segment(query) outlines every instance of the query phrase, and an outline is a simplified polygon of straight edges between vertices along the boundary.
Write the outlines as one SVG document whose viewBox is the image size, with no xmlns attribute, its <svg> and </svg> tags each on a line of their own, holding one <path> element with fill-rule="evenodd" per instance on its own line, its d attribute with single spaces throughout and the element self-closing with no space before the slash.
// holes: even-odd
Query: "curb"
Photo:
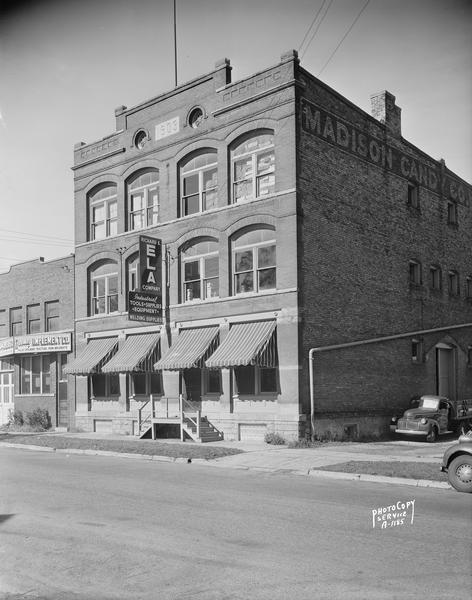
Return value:
<svg viewBox="0 0 472 600">
<path fill-rule="evenodd" d="M 444 489 L 453 489 L 447 482 L 427 480 L 420 480 L 364 474 L 348 473 L 315 469 L 298 470 L 294 469 L 277 469 L 259 466 L 252 467 L 241 465 L 227 465 L 203 458 L 174 457 L 129 453 L 123 453 L 110 451 L 87 449 L 58 449 L 53 447 L 32 445 L 4 442 L 0 442 L 0 447 L 5 447 L 43 452 L 54 452 L 62 454 L 69 454 L 93 456 L 106 456 L 130 459 L 138 459 L 156 462 L 191 464 L 209 466 L 232 469 L 284 475 L 293 475 L 354 481 L 362 481 L 374 483 L 384 483 L 396 485 L 403 485 L 414 487 Z"/>
</svg>

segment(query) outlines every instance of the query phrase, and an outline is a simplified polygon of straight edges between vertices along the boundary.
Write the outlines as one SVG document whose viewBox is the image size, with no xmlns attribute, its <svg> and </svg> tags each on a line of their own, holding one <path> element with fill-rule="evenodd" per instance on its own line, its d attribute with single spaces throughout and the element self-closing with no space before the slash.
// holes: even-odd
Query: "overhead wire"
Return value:
<svg viewBox="0 0 472 600">
<path fill-rule="evenodd" d="M 73 243 L 73 240 L 72 240 L 68 238 L 62 238 L 54 236 L 43 235 L 39 234 L 34 234 L 32 233 L 19 231 L 0 228 L 0 232 L 2 232 L 16 234 L 23 236 L 29 236 L 39 238 L 49 239 L 54 240 Z"/>
<path fill-rule="evenodd" d="M 305 34 L 302 41 L 299 45 L 298 48 L 299 52 L 303 51 L 302 50 L 303 45 L 319 15 L 322 9 L 326 2 L 326 0 L 323 0 L 323 1 L 315 16 L 312 21 Z"/>
<path fill-rule="evenodd" d="M 305 55 L 308 48 L 309 47 L 320 28 L 327 15 L 328 12 L 334 0 L 330 0 L 330 1 L 316 28 L 307 44 L 305 49 L 301 55 L 301 59 Z"/>
<path fill-rule="evenodd" d="M 370 1 L 371 0 L 367 0 L 348 29 L 338 44 L 325 63 L 320 71 L 319 70 L 318 76 L 322 75 L 321 74 L 334 56 L 337 51 L 341 46 L 344 41 L 359 19 L 366 8 Z"/>
</svg>

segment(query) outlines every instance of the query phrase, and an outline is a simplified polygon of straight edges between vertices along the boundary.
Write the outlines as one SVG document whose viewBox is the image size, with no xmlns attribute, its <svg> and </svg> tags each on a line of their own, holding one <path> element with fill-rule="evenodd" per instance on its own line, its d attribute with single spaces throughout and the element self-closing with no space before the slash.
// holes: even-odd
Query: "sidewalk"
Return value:
<svg viewBox="0 0 472 600">
<path fill-rule="evenodd" d="M 186 459 L 174 459 L 175 461 L 215 467 L 241 469 L 269 473 L 290 474 L 319 477 L 377 482 L 446 489 L 451 488 L 447 482 L 410 479 L 405 478 L 316 470 L 322 467 L 326 467 L 351 461 L 398 462 L 415 462 L 436 464 L 439 471 L 444 450 L 453 443 L 453 440 L 432 444 L 415 441 L 395 441 L 356 443 L 324 444 L 313 448 L 293 449 L 282 446 L 269 445 L 265 443 L 233 442 L 229 441 L 208 443 L 204 446 L 222 446 L 242 450 L 242 453 L 208 460 L 199 458 Z M 89 433 L 62 433 L 57 435 L 95 440 L 100 439 L 119 439 L 123 440 L 123 436 Z M 65 453 L 112 455 L 131 458 L 128 454 L 103 451 L 69 449 L 56 451 Z M 39 447 L 0 442 L 0 446 L 35 449 Z M 173 461 L 168 457 L 152 456 L 152 460 Z M 132 458 L 144 458 L 151 460 L 148 455 L 134 454 Z M 178 440 L 158 440 L 169 444 L 178 443 Z M 184 442 L 190 446 L 193 442 Z"/>
</svg>

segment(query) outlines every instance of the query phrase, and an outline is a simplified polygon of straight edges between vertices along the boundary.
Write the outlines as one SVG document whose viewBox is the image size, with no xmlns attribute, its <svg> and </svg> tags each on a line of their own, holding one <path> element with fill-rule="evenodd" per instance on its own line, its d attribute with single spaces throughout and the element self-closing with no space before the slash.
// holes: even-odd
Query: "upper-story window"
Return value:
<svg viewBox="0 0 472 600">
<path fill-rule="evenodd" d="M 448 291 L 450 295 L 454 296 L 458 296 L 460 293 L 460 287 L 459 276 L 458 272 L 454 270 L 450 270 L 448 273 Z"/>
<path fill-rule="evenodd" d="M 89 240 L 97 240 L 112 236 L 117 234 L 117 185 L 103 184 L 93 190 L 88 196 L 89 204 L 89 220 L 90 224 L 89 231 Z"/>
<path fill-rule="evenodd" d="M 408 186 L 408 205 L 413 208 L 419 209 L 420 208 L 419 199 L 419 187 L 416 185 L 409 183 Z"/>
<path fill-rule="evenodd" d="M 238 294 L 250 292 L 259 292 L 276 288 L 276 245 L 275 232 L 271 229 L 249 230 L 232 241 L 233 289 L 233 293 Z"/>
<path fill-rule="evenodd" d="M 91 292 L 90 303 L 90 314 L 93 315 L 114 313 L 118 311 L 118 267 L 116 262 L 108 261 L 101 264 L 90 272 L 90 288 Z"/>
<path fill-rule="evenodd" d="M 431 265 L 430 268 L 430 279 L 429 283 L 431 289 L 440 290 L 441 290 L 442 284 L 442 276 L 440 267 L 436 265 Z"/>
<path fill-rule="evenodd" d="M 181 204 L 180 211 L 181 216 L 185 216 L 209 210 L 217 206 L 217 155 L 215 151 L 198 154 L 181 165 L 180 170 L 180 190 Z"/>
<path fill-rule="evenodd" d="M 457 204 L 455 201 L 449 200 L 447 204 L 447 214 L 448 224 L 451 225 L 457 225 L 458 223 L 458 211 Z"/>
<path fill-rule="evenodd" d="M 55 331 L 59 330 L 59 301 L 50 301 L 45 303 L 45 328 L 47 332 Z"/>
<path fill-rule="evenodd" d="M 218 297 L 219 293 L 219 267 L 218 244 L 215 240 L 203 240 L 187 247 L 181 253 L 182 287 L 182 297 L 184 302 L 188 302 L 196 300 L 204 300 L 210 298 Z"/>
<path fill-rule="evenodd" d="M 135 291 L 139 289 L 139 254 L 135 254 L 127 260 L 127 291 Z"/>
<path fill-rule="evenodd" d="M 468 299 L 472 299 L 472 276 L 466 278 L 466 298 Z"/>
<path fill-rule="evenodd" d="M 128 224 L 128 230 L 134 230 L 142 229 L 157 224 L 159 220 L 159 173 L 155 168 L 150 170 L 142 171 L 135 175 L 128 181 L 127 190 Z"/>
<path fill-rule="evenodd" d="M 232 192 L 232 203 L 263 197 L 275 191 L 275 163 L 274 140 L 272 133 L 264 133 L 247 138 L 231 150 Z"/>
<path fill-rule="evenodd" d="M 409 280 L 411 284 L 420 285 L 422 281 L 421 274 L 421 263 L 412 259 L 409 263 Z"/>
<path fill-rule="evenodd" d="M 10 308 L 10 336 L 17 336 L 23 334 L 22 315 L 22 308 L 20 307 Z"/>
<path fill-rule="evenodd" d="M 7 314 L 5 309 L 1 309 L 0 312 L 0 338 L 7 337 L 8 333 L 7 328 L 7 320 L 6 318 Z"/>
<path fill-rule="evenodd" d="M 32 334 L 40 332 L 41 328 L 41 319 L 40 306 L 41 305 L 37 304 L 27 306 L 27 333 Z"/>
</svg>

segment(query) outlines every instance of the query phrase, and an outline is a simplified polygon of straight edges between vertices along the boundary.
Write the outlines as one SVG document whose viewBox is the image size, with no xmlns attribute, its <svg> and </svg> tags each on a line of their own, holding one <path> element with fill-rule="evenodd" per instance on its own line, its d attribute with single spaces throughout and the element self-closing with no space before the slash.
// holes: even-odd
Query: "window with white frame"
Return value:
<svg viewBox="0 0 472 600">
<path fill-rule="evenodd" d="M 458 272 L 454 270 L 450 270 L 448 273 L 448 291 L 451 296 L 458 296 L 460 293 L 460 287 L 459 276 Z"/>
<path fill-rule="evenodd" d="M 115 262 L 110 261 L 102 264 L 90 272 L 90 288 L 91 292 L 90 303 L 90 315 L 94 315 L 114 313 L 118 311 L 118 268 Z"/>
<path fill-rule="evenodd" d="M 117 185 L 104 184 L 99 186 L 88 195 L 89 205 L 89 239 L 93 241 L 112 236 L 117 234 Z"/>
<path fill-rule="evenodd" d="M 51 393 L 51 367 L 49 355 L 36 355 L 34 356 L 25 356 L 20 358 L 20 394 L 26 395 L 41 394 L 47 394 Z"/>
<path fill-rule="evenodd" d="M 202 240 L 188 246 L 181 252 L 182 294 L 182 298 L 184 302 L 214 298 L 219 296 L 219 264 L 218 243 L 214 240 Z"/>
<path fill-rule="evenodd" d="M 217 206 L 217 155 L 215 151 L 197 154 L 182 164 L 180 168 L 180 197 L 181 201 L 180 212 L 181 216 L 186 216 L 211 210 Z"/>
<path fill-rule="evenodd" d="M 268 195 L 275 191 L 275 162 L 274 137 L 272 133 L 261 133 L 247 138 L 231 150 L 232 196 L 232 203 L 250 200 Z"/>
<path fill-rule="evenodd" d="M 410 261 L 409 262 L 409 278 L 410 284 L 419 285 L 421 284 L 421 265 L 418 261 L 412 260 Z"/>
<path fill-rule="evenodd" d="M 128 181 L 127 188 L 128 230 L 137 230 L 156 225 L 159 221 L 159 172 L 155 169 L 144 170 L 135 175 Z"/>
<path fill-rule="evenodd" d="M 27 333 L 32 334 L 40 332 L 41 328 L 41 319 L 40 306 L 41 305 L 37 304 L 27 306 Z"/>
<path fill-rule="evenodd" d="M 439 266 L 435 265 L 431 265 L 430 268 L 430 288 L 436 290 L 441 290 L 442 285 L 442 281 L 441 270 Z"/>
<path fill-rule="evenodd" d="M 276 247 L 275 232 L 271 229 L 257 229 L 248 231 L 234 239 L 232 243 L 233 289 L 233 294 L 239 294 L 251 292 L 255 293 L 275 289 L 276 285 Z"/>
<path fill-rule="evenodd" d="M 45 326 L 46 331 L 50 332 L 59 330 L 59 301 L 49 301 L 45 303 Z"/>
<path fill-rule="evenodd" d="M 277 393 L 278 387 L 277 367 L 265 367 L 248 365 L 246 366 L 240 366 L 233 369 L 234 382 L 238 395 L 255 395 L 267 393 Z"/>
<path fill-rule="evenodd" d="M 10 308 L 10 336 L 18 336 L 23 334 L 22 311 L 22 307 L 16 307 L 14 308 Z"/>
</svg>

